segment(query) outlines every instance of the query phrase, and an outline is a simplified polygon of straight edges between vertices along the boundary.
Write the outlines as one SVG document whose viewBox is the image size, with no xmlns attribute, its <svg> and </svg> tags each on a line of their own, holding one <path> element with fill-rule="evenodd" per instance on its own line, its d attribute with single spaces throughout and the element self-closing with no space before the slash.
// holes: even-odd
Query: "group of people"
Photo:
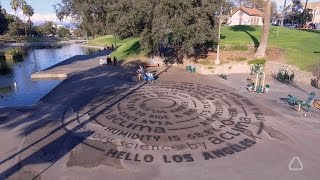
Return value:
<svg viewBox="0 0 320 180">
<path fill-rule="evenodd" d="M 149 81 L 153 81 L 154 80 L 154 76 L 153 73 L 152 73 L 149 71 L 148 71 L 145 73 L 144 69 L 141 65 L 138 70 L 136 72 L 138 76 L 138 80 L 141 81 L 143 77 L 143 80 Z"/>
<path fill-rule="evenodd" d="M 100 65 L 105 65 L 103 64 L 112 65 L 112 63 L 115 67 L 117 63 L 117 59 L 118 58 L 114 57 L 112 62 L 112 58 L 109 56 L 108 55 L 106 59 L 100 59 Z"/>
<path fill-rule="evenodd" d="M 108 51 L 113 51 L 114 50 L 114 46 L 112 45 L 111 47 L 109 46 L 102 48 L 104 49 L 99 49 L 98 51 L 100 52 L 110 50 Z"/>
<path fill-rule="evenodd" d="M 107 60 L 107 64 L 108 64 L 112 65 L 112 64 L 113 63 L 113 66 L 114 65 L 118 64 L 117 63 L 117 59 L 114 55 L 113 61 L 114 62 L 112 62 L 112 59 L 109 55 L 106 60 Z"/>
</svg>

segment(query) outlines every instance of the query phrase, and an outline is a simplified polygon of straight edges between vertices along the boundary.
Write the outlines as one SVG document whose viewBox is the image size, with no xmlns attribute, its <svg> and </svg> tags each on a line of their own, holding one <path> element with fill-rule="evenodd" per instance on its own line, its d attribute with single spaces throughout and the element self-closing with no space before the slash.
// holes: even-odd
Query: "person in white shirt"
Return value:
<svg viewBox="0 0 320 180">
<path fill-rule="evenodd" d="M 141 77 L 142 78 L 144 74 L 144 70 L 142 66 L 140 66 L 138 70 L 135 72 L 139 75 L 138 76 L 139 81 L 141 81 Z"/>
<path fill-rule="evenodd" d="M 148 70 L 146 74 L 147 77 L 147 81 L 153 81 L 154 79 L 153 74 L 149 71 Z"/>
</svg>

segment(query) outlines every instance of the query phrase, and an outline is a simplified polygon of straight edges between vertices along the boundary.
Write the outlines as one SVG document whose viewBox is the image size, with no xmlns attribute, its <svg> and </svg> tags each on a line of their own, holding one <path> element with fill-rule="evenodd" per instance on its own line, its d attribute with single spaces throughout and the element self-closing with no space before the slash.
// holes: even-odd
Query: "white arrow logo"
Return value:
<svg viewBox="0 0 320 180">
<path fill-rule="evenodd" d="M 290 171 L 299 171 L 303 170 L 303 165 L 299 157 L 294 157 L 289 164 L 288 168 L 289 168 Z"/>
</svg>

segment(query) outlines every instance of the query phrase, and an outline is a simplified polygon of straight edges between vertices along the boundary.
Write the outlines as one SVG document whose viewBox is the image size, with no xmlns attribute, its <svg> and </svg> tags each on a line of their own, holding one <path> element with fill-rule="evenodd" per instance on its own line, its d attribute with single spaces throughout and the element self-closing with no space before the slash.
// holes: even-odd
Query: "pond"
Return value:
<svg viewBox="0 0 320 180">
<path fill-rule="evenodd" d="M 0 75 L 0 107 L 27 106 L 33 105 L 54 88 L 63 81 L 61 80 L 41 80 L 37 81 L 31 79 L 31 74 L 45 69 L 49 67 L 65 60 L 73 56 L 78 55 L 82 55 L 91 54 L 93 50 L 88 48 L 82 47 L 75 44 L 68 44 L 58 48 L 40 49 L 36 47 L 28 48 L 25 49 L 25 54 L 22 62 L 14 63 L 10 64 L 11 71 L 4 75 Z"/>
</svg>

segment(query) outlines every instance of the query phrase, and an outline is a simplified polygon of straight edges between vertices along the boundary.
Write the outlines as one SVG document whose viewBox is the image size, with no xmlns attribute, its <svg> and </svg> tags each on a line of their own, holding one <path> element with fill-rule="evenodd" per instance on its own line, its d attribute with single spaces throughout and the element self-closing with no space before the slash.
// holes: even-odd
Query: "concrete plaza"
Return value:
<svg viewBox="0 0 320 180">
<path fill-rule="evenodd" d="M 293 86 L 284 85 L 270 78 L 266 79 L 271 85 L 271 91 L 267 94 L 250 93 L 245 90 L 247 75 L 230 75 L 227 81 L 213 75 L 205 76 L 187 73 L 181 68 L 173 66 L 149 69 L 158 75 L 157 81 L 133 83 L 131 79 L 137 67 L 128 66 L 99 66 L 82 69 L 65 80 L 33 107 L 0 108 L 0 179 L 26 179 L 63 180 L 76 179 L 83 180 L 92 179 L 165 180 L 174 179 L 178 180 L 247 179 L 279 179 L 284 180 L 317 179 L 320 175 L 319 167 L 320 161 L 320 111 L 314 108 L 305 116 L 301 113 L 293 110 L 284 100 L 290 94 L 304 99 L 308 96 L 306 92 L 314 91 L 319 94 L 319 90 L 297 84 Z M 89 64 L 98 64 L 98 59 L 92 59 Z"/>
</svg>

